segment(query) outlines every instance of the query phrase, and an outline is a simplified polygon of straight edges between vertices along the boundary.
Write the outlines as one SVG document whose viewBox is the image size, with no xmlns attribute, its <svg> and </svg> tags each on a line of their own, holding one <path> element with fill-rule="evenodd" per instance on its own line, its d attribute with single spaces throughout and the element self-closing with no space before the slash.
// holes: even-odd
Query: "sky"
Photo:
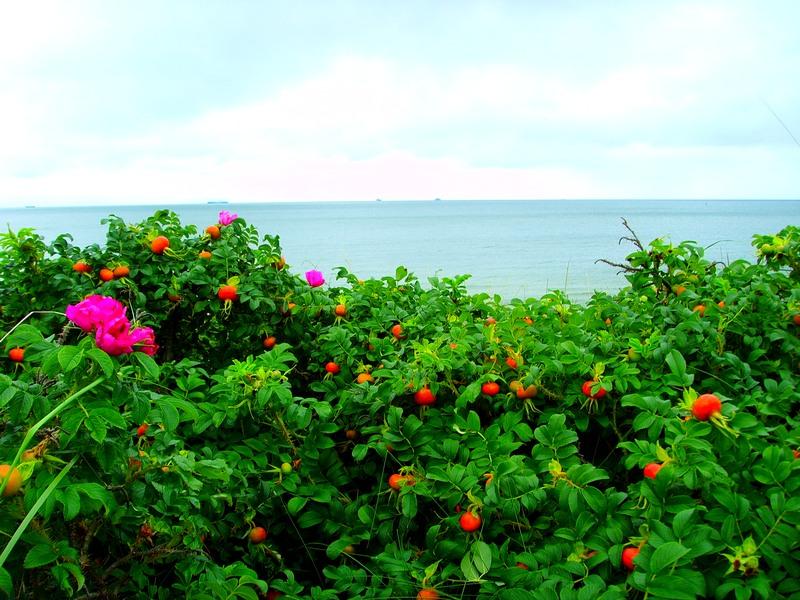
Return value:
<svg viewBox="0 0 800 600">
<path fill-rule="evenodd" d="M 638 0 L 356 1 L 186 0 L 121 2 L 68 0 L 3 3 L 0 9 L 0 207 L 92 204 L 335 200 L 607 198 L 800 198 L 800 3 L 795 0 L 645 1 Z"/>
</svg>

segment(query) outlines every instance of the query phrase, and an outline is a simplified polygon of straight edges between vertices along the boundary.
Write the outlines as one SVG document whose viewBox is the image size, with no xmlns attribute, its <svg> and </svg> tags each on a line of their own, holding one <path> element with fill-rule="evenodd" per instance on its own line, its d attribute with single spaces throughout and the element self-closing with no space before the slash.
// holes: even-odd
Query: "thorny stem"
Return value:
<svg viewBox="0 0 800 600">
<path fill-rule="evenodd" d="M 276 420 L 279 425 L 282 434 L 289 445 L 291 446 L 293 455 L 297 455 L 297 448 L 294 443 L 292 439 L 291 434 L 288 430 L 280 415 L 276 411 L 275 416 Z"/>
</svg>

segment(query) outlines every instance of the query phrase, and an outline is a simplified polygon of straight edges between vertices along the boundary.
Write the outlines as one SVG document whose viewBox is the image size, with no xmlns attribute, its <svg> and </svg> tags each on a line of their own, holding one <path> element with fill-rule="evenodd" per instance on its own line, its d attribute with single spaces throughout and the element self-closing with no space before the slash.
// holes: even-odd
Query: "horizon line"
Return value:
<svg viewBox="0 0 800 600">
<path fill-rule="evenodd" d="M 292 200 L 224 200 L 216 199 L 196 200 L 142 201 L 134 203 L 119 203 L 41 204 L 17 204 L 8 207 L 0 200 L 0 210 L 9 209 L 62 208 L 101 208 L 162 206 L 166 207 L 191 205 L 200 206 L 226 206 L 246 204 L 331 204 L 381 202 L 393 203 L 410 202 L 605 202 L 656 202 L 660 201 L 687 202 L 764 202 L 774 202 L 778 201 L 797 202 L 800 198 L 690 198 L 686 197 L 676 198 L 644 198 L 640 197 L 614 198 L 603 197 L 587 198 L 504 198 L 500 199 L 486 198 L 378 198 L 369 199 L 340 199 L 322 200 L 314 199 Z"/>
</svg>

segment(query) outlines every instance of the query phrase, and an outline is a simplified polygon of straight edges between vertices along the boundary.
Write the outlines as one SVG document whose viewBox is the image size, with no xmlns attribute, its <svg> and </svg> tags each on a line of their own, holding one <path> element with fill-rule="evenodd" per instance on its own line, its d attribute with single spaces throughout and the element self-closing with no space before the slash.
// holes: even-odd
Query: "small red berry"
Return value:
<svg viewBox="0 0 800 600">
<path fill-rule="evenodd" d="M 634 558 L 639 554 L 640 550 L 638 547 L 626 547 L 622 553 L 622 563 L 628 571 L 633 571 L 635 568 L 634 562 Z"/>
<path fill-rule="evenodd" d="M 415 396 L 414 396 L 416 404 L 422 406 L 426 406 L 434 404 L 436 399 L 435 396 L 428 387 L 423 387 L 415 393 Z"/>
<path fill-rule="evenodd" d="M 474 532 L 480 528 L 482 521 L 480 515 L 469 511 L 462 513 L 459 519 L 459 524 L 463 531 L 468 532 Z"/>
<path fill-rule="evenodd" d="M 250 541 L 254 544 L 259 544 L 266 540 L 268 534 L 266 529 L 262 527 L 254 527 L 250 532 L 249 537 Z"/>
<path fill-rule="evenodd" d="M 662 469 L 664 465 L 660 463 L 648 463 L 644 468 L 643 472 L 645 477 L 652 479 L 656 479 L 655 478 L 658 472 Z"/>
<path fill-rule="evenodd" d="M 218 292 L 218 296 L 220 300 L 227 301 L 234 301 L 238 299 L 238 294 L 236 286 L 232 285 L 224 285 L 219 288 Z"/>
<path fill-rule="evenodd" d="M 170 243 L 168 238 L 164 236 L 156 236 L 151 242 L 150 247 L 152 252 L 156 254 L 162 254 L 169 247 Z"/>
<path fill-rule="evenodd" d="M 691 410 L 694 417 L 701 421 L 706 421 L 716 415 L 720 414 L 721 410 L 721 401 L 719 397 L 713 394 L 702 394 L 693 402 Z"/>
<path fill-rule="evenodd" d="M 586 396 L 591 399 L 598 399 L 604 397 L 606 394 L 606 390 L 600 387 L 595 394 L 592 394 L 592 388 L 596 382 L 595 380 L 587 380 L 582 385 L 582 393 Z"/>
<path fill-rule="evenodd" d="M 490 396 L 494 396 L 498 393 L 500 389 L 499 385 L 495 382 L 487 382 L 482 385 L 481 390 L 483 394 Z"/>
</svg>

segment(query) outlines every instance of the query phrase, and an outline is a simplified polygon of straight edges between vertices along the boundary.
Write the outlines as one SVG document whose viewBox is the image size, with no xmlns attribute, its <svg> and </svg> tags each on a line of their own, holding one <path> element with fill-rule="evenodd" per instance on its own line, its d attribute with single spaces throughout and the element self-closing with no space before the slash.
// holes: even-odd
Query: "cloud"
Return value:
<svg viewBox="0 0 800 600">
<path fill-rule="evenodd" d="M 96 59 L 98 43 L 128 33 L 121 21 L 98 9 L 72 12 L 55 2 L 38 24 L 34 9 L 18 8 L 13 18 L 29 38 L 3 23 L 11 41 L 0 41 L 0 50 L 21 43 L 24 58 L 4 59 L 14 75 L 0 80 L 0 202 L 41 203 L 229 199 L 233 200 L 418 198 L 663 197 L 796 195 L 800 180 L 792 142 L 763 105 L 764 97 L 796 132 L 800 127 L 791 109 L 800 101 L 800 92 L 787 74 L 800 70 L 800 44 L 778 16 L 763 14 L 749 2 L 672 2 L 655 5 L 632 3 L 611 13 L 585 5 L 581 8 L 464 10 L 452 26 L 459 36 L 451 38 L 435 21 L 452 17 L 448 10 L 436 11 L 423 34 L 436 37 L 441 54 L 427 53 L 421 37 L 396 35 L 374 53 L 358 52 L 358 35 L 307 62 L 295 73 L 269 63 L 253 74 L 253 83 L 230 96 L 217 93 L 195 102 L 194 90 L 223 86 L 202 80 L 203 64 L 187 76 L 193 82 L 182 97 L 176 84 L 165 97 L 187 109 L 158 112 L 161 84 L 190 62 L 185 54 L 156 77 L 148 70 L 159 43 L 146 33 L 147 14 L 136 18 L 135 33 L 105 60 Z M 480 54 L 471 56 L 462 45 L 470 33 L 480 33 Z M 210 41 L 214 49 L 228 48 L 222 36 Z M 196 34 L 204 19 L 196 16 L 188 30 Z M 137 40 L 156 44 L 137 51 Z M 182 48 L 180 40 L 171 40 L 169 48 Z M 113 80 L 103 76 L 113 66 Z"/>
</svg>

